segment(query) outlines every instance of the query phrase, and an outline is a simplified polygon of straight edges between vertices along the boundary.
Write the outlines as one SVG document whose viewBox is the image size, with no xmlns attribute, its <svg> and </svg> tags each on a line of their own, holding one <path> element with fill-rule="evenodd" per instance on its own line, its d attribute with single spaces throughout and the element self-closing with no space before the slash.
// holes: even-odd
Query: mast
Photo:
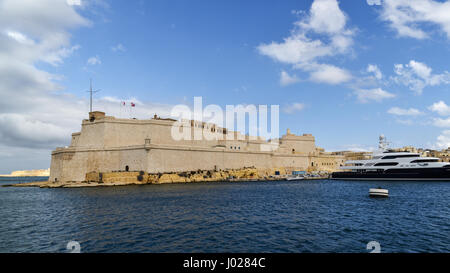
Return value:
<svg viewBox="0 0 450 273">
<path fill-rule="evenodd" d="M 386 137 L 382 134 L 381 136 L 380 134 L 379 141 L 379 148 L 382 152 L 383 151 L 387 150 L 389 144 L 386 139 Z"/>
<path fill-rule="evenodd" d="M 92 79 L 90 79 L 90 112 L 92 112 L 92 97 L 93 93 L 92 86 Z"/>
<path fill-rule="evenodd" d="M 94 111 L 93 110 L 93 94 L 98 92 L 101 91 L 100 89 L 93 91 L 92 86 L 92 79 L 90 79 L 90 90 L 86 92 L 89 92 L 90 94 L 90 112 Z"/>
</svg>

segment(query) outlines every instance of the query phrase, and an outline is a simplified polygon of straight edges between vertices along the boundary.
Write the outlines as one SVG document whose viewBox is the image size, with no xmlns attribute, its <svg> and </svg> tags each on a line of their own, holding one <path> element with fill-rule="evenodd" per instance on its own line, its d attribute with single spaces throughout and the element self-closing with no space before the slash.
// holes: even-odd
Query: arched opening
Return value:
<svg viewBox="0 0 450 273">
<path fill-rule="evenodd" d="M 128 164 L 125 168 L 125 171 L 128 172 L 129 171 L 129 167 Z"/>
</svg>

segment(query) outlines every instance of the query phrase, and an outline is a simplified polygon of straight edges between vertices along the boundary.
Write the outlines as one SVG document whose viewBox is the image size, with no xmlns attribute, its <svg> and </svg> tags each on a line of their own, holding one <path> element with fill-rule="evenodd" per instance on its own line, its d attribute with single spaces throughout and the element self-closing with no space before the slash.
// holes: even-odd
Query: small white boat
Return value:
<svg viewBox="0 0 450 273">
<path fill-rule="evenodd" d="M 298 175 L 296 176 L 290 176 L 286 177 L 286 180 L 289 181 L 303 180 L 306 178 L 303 176 Z"/>
<path fill-rule="evenodd" d="M 369 192 L 369 196 L 372 197 L 388 197 L 389 193 L 390 192 L 386 189 L 376 188 L 378 189 L 370 189 Z"/>
</svg>

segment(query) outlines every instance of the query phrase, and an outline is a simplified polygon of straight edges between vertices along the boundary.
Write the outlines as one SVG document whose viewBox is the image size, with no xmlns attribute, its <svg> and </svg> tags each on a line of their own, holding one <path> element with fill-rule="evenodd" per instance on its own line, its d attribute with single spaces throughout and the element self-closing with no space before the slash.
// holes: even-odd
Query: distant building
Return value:
<svg viewBox="0 0 450 273">
<path fill-rule="evenodd" d="M 410 146 L 406 146 L 402 148 L 393 149 L 394 151 L 403 152 L 407 152 L 418 153 L 425 157 L 434 157 L 438 158 L 443 162 L 450 162 L 450 147 L 446 149 L 440 151 L 436 150 L 417 148 Z"/>
<path fill-rule="evenodd" d="M 49 176 L 50 170 L 51 169 L 41 169 L 37 170 L 26 170 L 14 171 L 7 175 L 0 175 L 0 177 L 42 177 Z"/>
<path fill-rule="evenodd" d="M 337 155 L 344 156 L 345 160 L 345 161 L 350 160 L 366 160 L 371 158 L 372 154 L 372 152 L 363 152 L 345 151 L 337 151 L 339 152 L 334 152 L 331 154 Z"/>
</svg>

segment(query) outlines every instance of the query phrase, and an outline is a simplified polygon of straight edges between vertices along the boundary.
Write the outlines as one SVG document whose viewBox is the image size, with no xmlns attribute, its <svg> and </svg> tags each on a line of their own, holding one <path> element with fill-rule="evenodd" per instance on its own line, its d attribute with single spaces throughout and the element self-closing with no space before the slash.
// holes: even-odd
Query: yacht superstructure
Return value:
<svg viewBox="0 0 450 273">
<path fill-rule="evenodd" d="M 402 152 L 396 152 L 388 149 L 386 140 L 384 136 L 380 136 L 380 143 L 379 145 L 380 151 L 373 153 L 372 158 L 367 160 L 354 160 L 346 161 L 345 166 L 341 166 L 342 172 L 333 172 L 330 179 L 355 180 L 450 180 L 450 163 L 446 162 L 440 162 L 440 158 L 428 157 L 421 157 L 420 153 Z"/>
</svg>

